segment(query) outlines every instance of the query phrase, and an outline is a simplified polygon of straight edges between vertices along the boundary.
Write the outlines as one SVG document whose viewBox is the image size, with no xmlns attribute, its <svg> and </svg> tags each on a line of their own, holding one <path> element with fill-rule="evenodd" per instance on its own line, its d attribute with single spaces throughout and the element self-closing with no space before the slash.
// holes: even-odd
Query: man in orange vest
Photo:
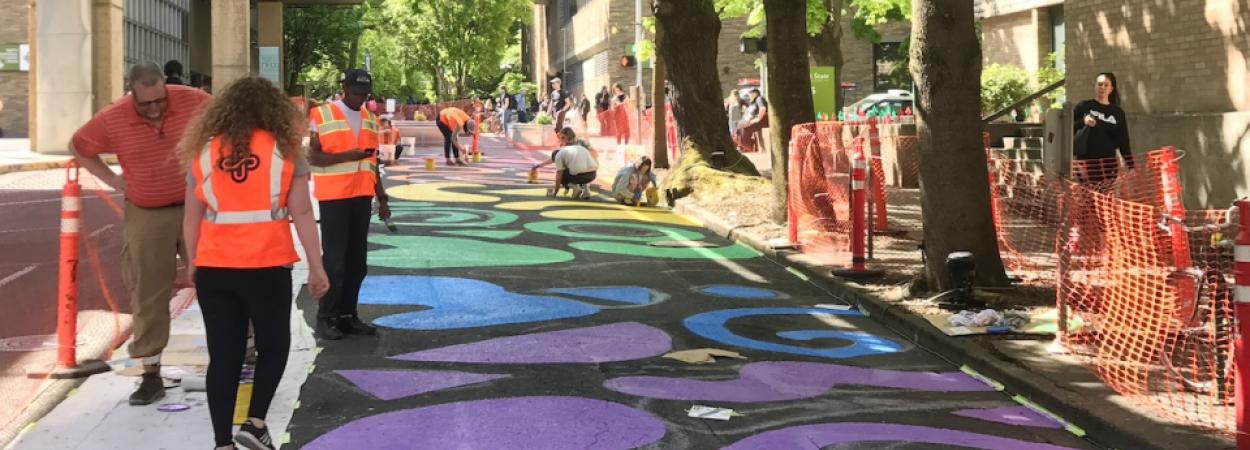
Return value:
<svg viewBox="0 0 1250 450">
<path fill-rule="evenodd" d="M 379 145 L 377 118 L 363 107 L 371 91 L 371 75 L 364 70 L 354 69 L 346 72 L 342 80 L 343 97 L 310 111 L 310 161 L 313 166 L 314 195 L 319 202 L 320 220 L 325 268 L 330 280 L 330 291 L 320 299 L 315 332 L 325 340 L 339 340 L 346 334 L 374 335 L 377 329 L 359 320 L 357 312 L 359 291 L 367 272 L 367 237 L 372 211 L 372 201 L 375 195 L 379 203 L 379 217 L 386 221 L 390 215 L 388 200 L 378 172 L 377 149 Z"/>
</svg>

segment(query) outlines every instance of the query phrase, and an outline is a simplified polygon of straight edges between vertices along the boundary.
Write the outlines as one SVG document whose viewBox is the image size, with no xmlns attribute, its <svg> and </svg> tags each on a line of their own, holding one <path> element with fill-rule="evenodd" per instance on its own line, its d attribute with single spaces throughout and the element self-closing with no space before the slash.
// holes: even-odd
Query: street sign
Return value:
<svg viewBox="0 0 1250 450">
<path fill-rule="evenodd" d="M 0 71 L 20 72 L 27 72 L 30 70 L 29 57 L 29 46 L 26 44 L 0 44 Z"/>
<path fill-rule="evenodd" d="M 814 109 L 817 120 L 835 120 L 837 116 L 837 107 L 836 103 L 837 85 L 835 82 L 835 69 L 831 66 L 816 66 L 811 68 L 810 72 L 811 76 L 812 93 L 814 104 Z"/>
<path fill-rule="evenodd" d="M 280 51 L 279 47 L 259 47 L 258 57 L 259 61 L 259 75 L 271 81 L 276 84 L 281 84 L 280 66 Z"/>
</svg>

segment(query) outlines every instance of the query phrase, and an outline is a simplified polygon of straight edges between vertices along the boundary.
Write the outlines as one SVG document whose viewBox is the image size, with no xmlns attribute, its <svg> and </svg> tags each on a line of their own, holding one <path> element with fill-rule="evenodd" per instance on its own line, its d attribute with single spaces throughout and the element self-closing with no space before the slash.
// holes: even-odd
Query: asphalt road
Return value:
<svg viewBox="0 0 1250 450">
<path fill-rule="evenodd" d="M 390 233 L 376 223 L 370 238 L 370 275 L 361 294 L 361 316 L 380 326 L 380 336 L 323 342 L 290 428 L 291 448 L 319 449 L 659 449 L 922 448 L 1047 449 L 1095 447 L 890 331 L 794 273 L 746 247 L 720 239 L 685 218 L 660 210 L 620 208 L 603 197 L 580 203 L 543 197 L 539 186 L 524 183 L 529 164 L 547 157 L 546 153 L 512 151 L 490 141 L 485 163 L 462 168 L 440 168 L 426 173 L 419 158 L 433 153 L 429 148 L 389 171 L 388 181 L 399 232 Z M 671 352 L 708 348 L 737 352 L 744 359 L 722 358 L 705 365 L 663 357 Z M 725 421 L 695 406 L 733 409 Z M 311 318 L 316 306 L 305 296 L 298 301 L 304 315 Z"/>
</svg>

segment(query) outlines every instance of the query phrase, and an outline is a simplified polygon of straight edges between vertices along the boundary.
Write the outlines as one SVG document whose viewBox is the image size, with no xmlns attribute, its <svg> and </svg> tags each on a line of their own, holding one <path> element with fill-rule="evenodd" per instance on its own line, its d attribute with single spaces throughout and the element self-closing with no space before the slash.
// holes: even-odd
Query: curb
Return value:
<svg viewBox="0 0 1250 450">
<path fill-rule="evenodd" d="M 0 174 L 28 171 L 44 170 L 60 168 L 65 168 L 71 159 L 67 159 L 62 161 L 50 161 L 27 163 L 0 165 Z"/>
<path fill-rule="evenodd" d="M 1232 441 L 1201 430 L 1175 427 L 1156 422 L 1138 412 L 1104 398 L 1097 398 L 1075 391 L 1032 373 L 1025 367 L 997 358 L 975 343 L 947 336 L 922 318 L 912 314 L 902 307 L 879 299 L 862 289 L 833 278 L 823 270 L 789 258 L 788 252 L 774 250 L 756 237 L 737 231 L 738 226 L 730 224 L 689 201 L 683 201 L 673 211 L 692 216 L 704 223 L 706 228 L 723 237 L 752 247 L 774 261 L 806 272 L 811 281 L 846 301 L 856 305 L 859 310 L 920 347 L 928 350 L 958 366 L 967 365 L 984 376 L 1001 383 L 1004 391 L 1035 403 L 1084 430 L 1086 439 L 1111 448 L 1141 450 L 1151 449 L 1168 450 L 1180 448 L 1231 449 L 1236 446 Z"/>
</svg>

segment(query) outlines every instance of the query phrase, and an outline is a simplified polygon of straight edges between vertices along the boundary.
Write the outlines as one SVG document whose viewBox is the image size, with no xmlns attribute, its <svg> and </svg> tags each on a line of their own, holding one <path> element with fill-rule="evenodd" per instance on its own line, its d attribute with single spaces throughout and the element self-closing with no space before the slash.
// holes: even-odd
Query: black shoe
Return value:
<svg viewBox="0 0 1250 450">
<path fill-rule="evenodd" d="M 335 319 L 318 319 L 316 323 L 315 331 L 318 336 L 326 340 L 340 340 L 343 336 L 343 332 L 338 329 Z"/>
<path fill-rule="evenodd" d="M 164 383 L 158 372 L 154 373 L 144 373 L 140 384 L 136 391 L 132 393 L 129 399 L 129 405 L 136 406 L 149 405 L 165 397 L 165 390 Z"/>
<path fill-rule="evenodd" d="M 274 450 L 272 438 L 268 431 L 268 427 L 262 428 L 257 428 L 249 419 L 240 426 L 240 430 L 235 436 L 235 441 L 246 448 L 253 450 Z"/>
<path fill-rule="evenodd" d="M 338 319 L 338 328 L 347 334 L 362 335 L 374 335 L 378 333 L 374 326 L 365 323 L 355 316 L 349 316 Z"/>
</svg>

